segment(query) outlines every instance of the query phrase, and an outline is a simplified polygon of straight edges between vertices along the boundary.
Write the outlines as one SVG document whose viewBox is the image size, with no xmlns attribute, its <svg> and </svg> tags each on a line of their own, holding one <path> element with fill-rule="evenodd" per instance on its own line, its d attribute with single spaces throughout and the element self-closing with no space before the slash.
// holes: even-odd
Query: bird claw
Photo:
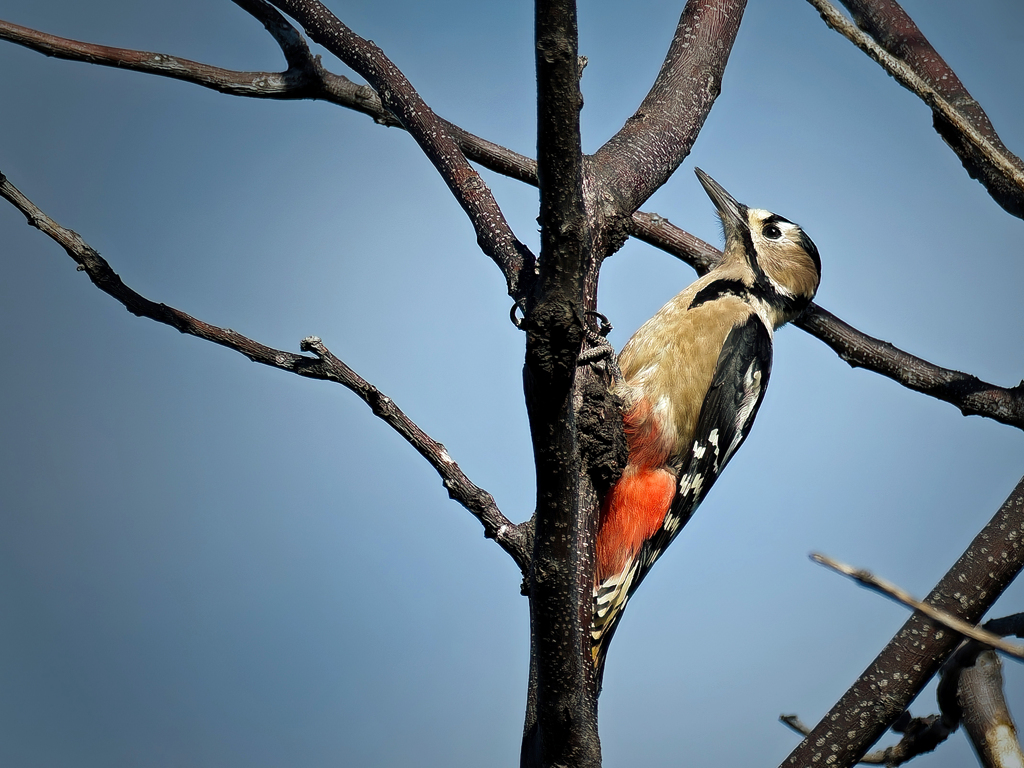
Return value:
<svg viewBox="0 0 1024 768">
<path fill-rule="evenodd" d="M 578 355 L 577 365 L 592 365 L 599 370 L 603 369 L 609 372 L 615 382 L 622 379 L 622 375 L 615 350 L 605 336 L 613 329 L 606 316 L 594 311 L 589 311 L 585 314 L 594 316 L 600 319 L 601 323 L 599 331 L 595 331 L 584 322 L 583 326 L 585 334 L 590 346 Z"/>
</svg>

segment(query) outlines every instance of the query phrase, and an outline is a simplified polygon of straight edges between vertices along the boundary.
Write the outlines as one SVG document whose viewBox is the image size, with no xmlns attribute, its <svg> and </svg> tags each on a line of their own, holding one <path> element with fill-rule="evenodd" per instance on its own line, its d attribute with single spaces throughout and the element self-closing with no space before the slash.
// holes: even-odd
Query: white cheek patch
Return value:
<svg viewBox="0 0 1024 768">
<path fill-rule="evenodd" d="M 765 275 L 775 291 L 776 291 L 781 295 L 787 298 L 791 299 L 795 298 L 795 294 L 787 288 L 774 279 L 769 273 L 765 272 Z"/>
</svg>

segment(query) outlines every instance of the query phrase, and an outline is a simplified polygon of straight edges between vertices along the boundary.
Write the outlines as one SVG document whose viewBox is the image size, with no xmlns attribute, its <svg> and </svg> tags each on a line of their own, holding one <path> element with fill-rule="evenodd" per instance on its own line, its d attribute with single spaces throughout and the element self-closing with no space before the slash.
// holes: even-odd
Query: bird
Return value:
<svg viewBox="0 0 1024 768">
<path fill-rule="evenodd" d="M 818 249 L 798 225 L 774 213 L 741 204 L 700 168 L 694 171 L 717 210 L 725 237 L 724 253 L 716 266 L 673 298 L 634 334 L 618 355 L 619 374 L 611 387 L 623 402 L 623 423 L 628 452 L 628 463 L 601 503 L 598 525 L 590 648 L 600 686 L 608 647 L 627 602 L 650 569 L 693 514 L 749 432 L 765 394 L 771 369 L 773 331 L 798 316 L 814 298 L 822 275 Z"/>
</svg>

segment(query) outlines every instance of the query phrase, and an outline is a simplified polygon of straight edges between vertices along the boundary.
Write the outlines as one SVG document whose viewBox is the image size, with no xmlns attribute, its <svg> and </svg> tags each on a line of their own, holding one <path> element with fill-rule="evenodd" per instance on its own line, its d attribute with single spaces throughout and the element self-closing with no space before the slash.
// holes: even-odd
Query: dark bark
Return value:
<svg viewBox="0 0 1024 768">
<path fill-rule="evenodd" d="M 0 20 L 0 38 L 17 44 L 51 57 L 142 72 L 186 81 L 227 94 L 256 98 L 297 99 L 314 98 L 318 87 L 314 73 L 307 65 L 314 61 L 311 53 L 307 62 L 293 49 L 289 49 L 289 69 L 282 73 L 248 72 L 229 70 L 166 54 L 92 44 L 52 35 L 5 21 Z"/>
<path fill-rule="evenodd" d="M 1024 163 L 1006 148 L 981 105 L 974 99 L 952 69 L 931 45 L 917 26 L 895 0 L 842 0 L 858 26 L 872 37 L 886 50 L 906 63 L 911 69 L 954 107 L 1002 155 L 1010 159 L 1019 171 L 1024 172 Z M 1024 219 L 1024 190 L 991 162 L 988 157 L 939 111 L 933 109 L 933 123 L 936 130 L 958 156 L 970 176 L 981 181 L 995 201 L 1012 215 Z"/>
<path fill-rule="evenodd" d="M 900 716 L 914 698 L 960 644 L 962 636 L 916 612 L 840 700 L 784 762 L 781 766 L 806 768 L 827 763 L 838 768 L 854 765 Z M 1001 508 L 927 597 L 926 601 L 970 623 L 977 623 L 1024 566 L 1024 481 L 1023 477 Z"/>
<path fill-rule="evenodd" d="M 600 766 L 601 757 L 597 723 L 597 696 L 589 654 L 593 554 L 598 500 L 583 467 L 579 438 L 577 381 L 589 372 L 576 367 L 583 340 L 584 310 L 593 300 L 586 291 L 585 268 L 593 253 L 592 229 L 584 200 L 584 169 L 579 126 L 580 97 L 575 3 L 570 0 L 542 0 L 535 5 L 536 65 L 538 88 L 538 175 L 540 194 L 541 254 L 536 289 L 527 299 L 525 325 L 527 336 L 524 382 L 534 450 L 537 483 L 536 540 L 529 588 L 531 611 L 531 679 L 521 758 L 522 766 Z"/>
</svg>

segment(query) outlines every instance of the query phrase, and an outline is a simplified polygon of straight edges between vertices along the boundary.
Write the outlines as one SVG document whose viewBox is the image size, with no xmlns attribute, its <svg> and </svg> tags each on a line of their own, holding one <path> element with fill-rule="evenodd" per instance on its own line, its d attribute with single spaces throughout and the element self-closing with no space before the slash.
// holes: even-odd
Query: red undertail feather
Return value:
<svg viewBox="0 0 1024 768">
<path fill-rule="evenodd" d="M 657 420 L 648 401 L 642 399 L 623 417 L 630 459 L 622 476 L 608 494 L 603 503 L 596 546 L 597 564 L 596 580 L 599 584 L 607 577 L 621 572 L 635 556 L 644 541 L 652 536 L 661 525 L 675 495 L 675 476 L 665 468 L 669 450 L 662 437 Z"/>
<path fill-rule="evenodd" d="M 635 556 L 644 541 L 651 537 L 661 525 L 675 494 L 675 476 L 663 469 L 650 470 L 627 468 L 626 472 L 609 493 L 602 507 L 600 526 L 596 544 L 597 566 L 596 579 L 600 584 L 607 576 L 621 572 Z"/>
</svg>

